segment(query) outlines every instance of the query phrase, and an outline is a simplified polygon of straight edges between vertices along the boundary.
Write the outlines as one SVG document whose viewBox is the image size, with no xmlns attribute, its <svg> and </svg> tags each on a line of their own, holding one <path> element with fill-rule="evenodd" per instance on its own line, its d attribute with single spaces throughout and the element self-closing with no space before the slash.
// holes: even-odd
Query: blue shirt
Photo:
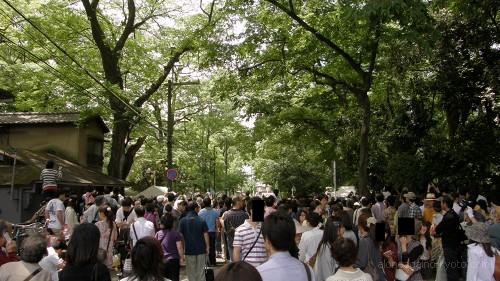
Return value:
<svg viewBox="0 0 500 281">
<path fill-rule="evenodd" d="M 256 268 L 259 272 L 261 276 L 263 281 L 308 281 L 305 264 L 301 262 L 297 259 L 292 257 L 288 252 L 277 252 L 270 256 L 269 260 Z M 311 281 L 315 281 L 315 274 L 313 270 L 308 266 L 311 274 Z"/>
<path fill-rule="evenodd" d="M 201 255 L 206 253 L 206 247 L 204 237 L 204 233 L 208 232 L 208 228 L 206 222 L 201 218 L 194 211 L 190 211 L 185 217 L 180 220 L 179 225 L 179 232 L 183 235 L 185 242 L 185 255 Z"/>
<path fill-rule="evenodd" d="M 206 223 L 208 227 L 208 232 L 216 232 L 216 220 L 218 219 L 219 215 L 219 213 L 215 210 L 213 208 L 209 207 L 210 208 L 205 208 L 200 211 L 198 215 L 205 220 Z"/>
</svg>

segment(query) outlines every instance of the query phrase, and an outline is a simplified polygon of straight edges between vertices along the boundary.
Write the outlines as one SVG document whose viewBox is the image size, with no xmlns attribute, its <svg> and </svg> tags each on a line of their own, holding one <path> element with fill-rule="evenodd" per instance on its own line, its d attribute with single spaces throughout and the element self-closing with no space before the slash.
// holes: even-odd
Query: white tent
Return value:
<svg viewBox="0 0 500 281">
<path fill-rule="evenodd" d="M 136 197 L 143 196 L 147 198 L 155 198 L 159 195 L 164 195 L 168 192 L 168 188 L 163 186 L 150 186 L 148 188 L 136 195 Z"/>
</svg>

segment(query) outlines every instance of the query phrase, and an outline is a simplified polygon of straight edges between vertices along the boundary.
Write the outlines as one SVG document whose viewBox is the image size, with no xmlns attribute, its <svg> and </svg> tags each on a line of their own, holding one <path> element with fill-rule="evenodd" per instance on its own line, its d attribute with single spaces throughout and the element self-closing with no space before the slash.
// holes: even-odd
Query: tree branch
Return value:
<svg viewBox="0 0 500 281">
<path fill-rule="evenodd" d="M 367 73 L 364 75 L 368 76 L 364 79 L 369 80 L 364 83 L 368 82 L 366 86 L 371 86 L 371 79 L 376 63 L 376 58 L 378 54 L 379 42 L 380 37 L 381 33 L 380 26 L 378 23 L 375 23 L 375 36 L 374 40 L 372 44 L 372 48 L 370 56 L 369 68 Z"/>
<path fill-rule="evenodd" d="M 174 123 L 176 123 L 180 122 L 184 120 L 190 120 L 190 118 L 188 117 L 196 115 L 201 112 L 207 108 L 206 106 L 199 108 L 195 111 L 190 113 L 187 113 L 183 116 L 177 119 L 175 119 Z"/>
<path fill-rule="evenodd" d="M 91 4 L 88 0 L 82 0 L 82 3 L 85 9 L 86 13 L 91 25 L 92 36 L 102 56 L 106 55 L 110 55 L 111 51 L 109 47 L 105 42 L 105 36 L 97 17 L 97 11 L 98 0 L 93 0 Z"/>
<path fill-rule="evenodd" d="M 146 141 L 146 137 L 139 137 L 136 142 L 129 147 L 126 151 L 124 159 L 125 159 L 122 169 L 122 171 L 121 175 L 128 175 L 133 164 L 135 155 Z"/>
<path fill-rule="evenodd" d="M 279 62 L 282 60 L 274 59 L 268 59 L 250 66 L 244 67 L 243 68 L 237 67 L 238 72 L 247 72 L 254 69 L 259 67 L 265 64 L 272 62 Z"/>
<path fill-rule="evenodd" d="M 324 81 L 326 82 L 322 83 L 320 82 L 319 84 L 327 85 L 333 88 L 334 88 L 338 85 L 342 86 L 346 88 L 350 91 L 357 95 L 359 93 L 363 91 L 357 87 L 352 85 L 349 83 L 345 81 L 340 80 L 330 75 L 313 68 L 308 67 L 304 67 L 303 69 L 308 72 L 312 74 L 316 77 L 320 77 L 326 80 Z M 317 82 L 319 81 L 315 79 Z"/>
<path fill-rule="evenodd" d="M 203 7 L 203 0 L 200 0 L 200 4 L 199 5 L 201 10 L 208 18 L 208 24 L 210 24 L 212 20 L 215 3 L 215 0 L 213 0 L 211 4 L 210 5 L 210 11 L 208 12 L 205 11 Z"/>
<path fill-rule="evenodd" d="M 164 66 L 163 72 L 157 80 L 150 85 L 148 89 L 144 93 L 144 94 L 137 98 L 134 104 L 136 107 L 140 107 L 159 89 L 170 73 L 174 66 L 179 60 L 182 55 L 190 50 L 190 48 L 186 47 L 182 49 L 175 52 L 172 56 L 168 62 L 166 66 Z"/>
<path fill-rule="evenodd" d="M 295 14 L 296 14 L 293 3 L 293 0 L 288 0 L 289 7 L 291 12 Z"/>
<path fill-rule="evenodd" d="M 284 12 L 291 18 L 295 21 L 302 27 L 316 37 L 317 39 L 342 57 L 361 78 L 364 79 L 365 72 L 362 68 L 360 64 L 350 55 L 335 43 L 306 22 L 292 10 L 289 9 L 282 4 L 276 0 L 264 0 L 271 4 Z"/>
<path fill-rule="evenodd" d="M 154 109 L 153 113 L 156 120 L 159 128 L 161 129 L 159 130 L 158 131 L 158 141 L 162 143 L 165 143 L 164 125 L 161 112 L 161 109 L 157 101 L 151 103 Z"/>
<path fill-rule="evenodd" d="M 118 52 L 122 50 L 127 40 L 131 33 L 133 33 L 135 29 L 135 20 L 136 12 L 135 1 L 133 0 L 128 0 L 127 4 L 128 10 L 128 14 L 125 27 L 113 50 L 114 53 Z"/>
</svg>

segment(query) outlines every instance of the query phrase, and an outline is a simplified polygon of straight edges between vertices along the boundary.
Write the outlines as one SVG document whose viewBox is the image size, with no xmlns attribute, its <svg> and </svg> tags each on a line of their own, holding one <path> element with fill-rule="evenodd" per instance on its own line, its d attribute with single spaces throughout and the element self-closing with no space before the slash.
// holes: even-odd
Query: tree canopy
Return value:
<svg viewBox="0 0 500 281">
<path fill-rule="evenodd" d="M 257 181 L 289 193 L 294 188 L 302 194 L 321 192 L 332 183 L 331 162 L 337 161 L 337 185 L 355 185 L 362 194 L 385 188 L 423 190 L 431 181 L 448 190 L 474 187 L 498 189 L 500 170 L 500 110 L 498 93 L 500 72 L 499 12 L 496 0 L 385 1 L 247 0 L 208 1 L 130 0 L 124 1 L 0 0 L 0 90 L 14 94 L 14 103 L 0 106 L 1 111 L 79 111 L 89 114 L 100 114 L 112 129 L 106 149 L 107 174 L 128 180 L 141 188 L 153 183 L 147 168 L 155 170 L 157 183 L 170 184 L 165 175 L 165 168 L 177 168 L 182 176 L 173 185 L 177 190 L 229 192 L 251 189 Z"/>
</svg>

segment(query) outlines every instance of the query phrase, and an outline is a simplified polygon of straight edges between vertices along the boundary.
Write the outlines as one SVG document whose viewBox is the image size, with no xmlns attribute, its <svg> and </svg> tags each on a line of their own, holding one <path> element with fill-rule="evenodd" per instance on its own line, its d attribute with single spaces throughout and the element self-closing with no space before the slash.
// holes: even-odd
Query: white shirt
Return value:
<svg viewBox="0 0 500 281">
<path fill-rule="evenodd" d="M 67 207 L 65 211 L 65 222 L 68 228 L 68 232 L 67 235 L 70 236 L 72 235 L 72 232 L 75 226 L 79 224 L 75 210 L 71 207 Z"/>
<path fill-rule="evenodd" d="M 323 231 L 318 227 L 303 233 L 299 245 L 299 260 L 304 262 L 308 262 L 311 257 L 315 255 L 319 244 L 321 240 L 323 235 Z"/>
<path fill-rule="evenodd" d="M 454 209 L 455 213 L 460 214 L 460 212 L 462 208 L 463 207 L 458 204 L 459 203 L 454 202 L 453 205 L 453 211 Z"/>
<path fill-rule="evenodd" d="M 356 269 L 356 271 L 352 272 L 345 271 L 341 269 L 339 269 L 335 274 L 326 279 L 326 281 L 352 281 L 350 280 L 357 281 L 372 281 L 372 276 L 366 273 L 365 273 L 359 269 Z"/>
<path fill-rule="evenodd" d="M 466 281 L 495 281 L 493 276 L 495 268 L 495 256 L 491 257 L 488 257 L 481 244 L 470 244 L 468 247 L 467 257 L 468 256 L 467 276 Z"/>
<path fill-rule="evenodd" d="M 121 223 L 124 222 L 125 218 L 124 214 L 123 207 L 121 207 L 117 210 L 115 222 L 117 223 Z M 127 218 L 127 223 L 130 224 L 134 222 L 137 218 L 137 216 L 134 209 L 129 214 Z"/>
<path fill-rule="evenodd" d="M 147 236 L 154 237 L 155 235 L 155 231 L 154 224 L 143 217 L 139 217 L 133 224 L 133 227 L 130 227 L 130 237 L 131 237 L 133 241 L 133 245 L 135 246 L 136 242 L 142 238 Z M 134 233 L 134 229 L 135 227 L 135 231 Z"/>
<path fill-rule="evenodd" d="M 47 249 L 48 255 L 44 257 L 43 258 L 39 263 L 40 267 L 45 270 L 51 273 L 51 275 L 52 281 L 58 281 L 58 273 L 59 265 L 63 263 L 63 260 L 59 258 L 58 254 L 56 252 L 53 247 L 48 247 Z"/>
<path fill-rule="evenodd" d="M 93 204 L 84 212 L 81 219 L 83 224 L 83 222 L 92 223 L 99 220 L 98 215 L 98 207 L 94 204 Z"/>
<path fill-rule="evenodd" d="M 48 228 L 57 229 L 62 229 L 62 224 L 63 226 L 64 222 L 60 222 L 58 218 L 57 217 L 57 212 L 60 211 L 62 212 L 63 219 L 64 218 L 65 208 L 63 203 L 59 198 L 55 198 L 50 200 L 46 206 L 46 211 L 48 211 L 49 217 L 49 219 Z"/>
<path fill-rule="evenodd" d="M 257 267 L 263 281 L 308 281 L 307 274 L 305 264 L 294 258 L 287 252 L 276 252 L 270 257 L 268 261 L 261 265 Z M 315 281 L 315 274 L 313 270 L 307 265 L 311 274 L 311 281 Z"/>
</svg>

